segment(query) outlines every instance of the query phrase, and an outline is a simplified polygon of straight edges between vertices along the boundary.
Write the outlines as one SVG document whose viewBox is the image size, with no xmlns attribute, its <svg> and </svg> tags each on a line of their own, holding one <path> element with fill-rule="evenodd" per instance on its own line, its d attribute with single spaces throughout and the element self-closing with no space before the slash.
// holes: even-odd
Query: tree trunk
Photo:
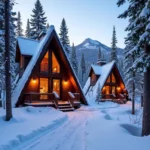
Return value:
<svg viewBox="0 0 150 150">
<path fill-rule="evenodd" d="M 135 112 L 135 83 L 134 82 L 136 81 L 133 81 L 133 87 L 132 100 L 132 113 L 134 116 Z M 133 74 L 135 74 L 134 72 Z M 133 77 L 134 77 L 134 76 L 133 75 Z"/>
<path fill-rule="evenodd" d="M 6 60 L 5 67 L 5 78 L 6 94 L 6 121 L 9 121 L 12 117 L 12 113 L 11 98 L 11 81 L 10 66 L 10 33 L 9 28 L 10 28 L 9 24 L 10 12 L 9 13 L 10 0 L 6 0 L 5 3 L 5 62 Z"/>
<path fill-rule="evenodd" d="M 133 80 L 132 85 L 133 83 L 132 88 L 132 115 L 136 114 L 135 113 L 135 71 L 133 69 Z M 134 54 L 132 57 L 132 61 L 134 62 Z"/>
<path fill-rule="evenodd" d="M 141 107 L 143 107 L 143 93 L 141 96 Z"/>
<path fill-rule="evenodd" d="M 143 119 L 142 132 L 142 136 L 149 135 L 150 133 L 150 67 L 149 69 L 148 67 L 147 72 L 144 73 L 144 88 L 143 97 L 144 95 L 143 100 L 144 103 L 143 104 Z"/>
</svg>

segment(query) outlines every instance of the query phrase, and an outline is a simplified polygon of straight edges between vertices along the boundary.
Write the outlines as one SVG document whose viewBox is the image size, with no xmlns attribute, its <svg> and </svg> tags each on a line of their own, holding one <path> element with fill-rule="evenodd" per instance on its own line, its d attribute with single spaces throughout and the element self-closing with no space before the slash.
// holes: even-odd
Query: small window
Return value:
<svg viewBox="0 0 150 150">
<path fill-rule="evenodd" d="M 53 52 L 52 53 L 52 72 L 55 73 L 60 73 L 60 66 L 57 59 L 56 58 Z"/>
<path fill-rule="evenodd" d="M 48 58 L 48 52 L 47 52 L 44 57 L 40 65 L 40 71 L 43 72 L 48 72 L 48 60 L 49 56 Z"/>
<path fill-rule="evenodd" d="M 116 80 L 114 74 L 112 72 L 112 83 L 116 83 Z"/>
</svg>

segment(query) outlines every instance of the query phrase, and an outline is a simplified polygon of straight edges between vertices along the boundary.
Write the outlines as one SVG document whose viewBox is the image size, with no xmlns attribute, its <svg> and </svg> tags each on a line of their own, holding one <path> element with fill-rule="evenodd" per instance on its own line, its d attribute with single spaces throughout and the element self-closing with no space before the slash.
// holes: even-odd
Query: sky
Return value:
<svg viewBox="0 0 150 150">
<path fill-rule="evenodd" d="M 86 38 L 90 38 L 94 40 L 97 40 L 104 44 L 108 46 L 111 46 L 112 33 L 113 27 L 115 24 L 116 30 L 118 43 L 117 46 L 121 48 L 125 48 L 124 42 L 124 38 L 125 38 L 127 34 L 124 30 L 128 24 L 128 20 L 120 19 L 117 18 L 119 14 L 126 10 L 127 6 L 127 5 L 121 6 L 123 7 L 118 8 L 116 4 L 117 0 L 40 0 L 44 9 L 47 20 L 50 25 L 54 25 L 57 32 L 58 34 L 59 32 L 62 19 L 65 18 L 69 33 L 68 32 L 71 46 L 74 41 L 75 46 L 83 42 Z M 16 3 L 13 10 L 17 12 L 20 11 L 23 24 L 23 28 L 25 31 L 28 17 L 30 19 L 36 0 L 16 0 Z"/>
</svg>

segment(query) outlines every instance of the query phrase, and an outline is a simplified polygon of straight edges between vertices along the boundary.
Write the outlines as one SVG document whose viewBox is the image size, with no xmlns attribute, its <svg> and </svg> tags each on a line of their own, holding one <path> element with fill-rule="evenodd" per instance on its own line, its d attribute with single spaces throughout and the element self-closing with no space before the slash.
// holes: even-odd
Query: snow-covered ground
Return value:
<svg viewBox="0 0 150 150">
<path fill-rule="evenodd" d="M 73 112 L 69 112 L 65 113 L 58 111 L 52 108 L 34 108 L 30 107 L 14 109 L 14 118 L 9 122 L 3 121 L 1 116 L 0 123 L 0 146 L 0 150 L 51 150 L 143 150 L 150 150 L 150 136 L 144 137 L 140 137 L 141 133 L 141 114 L 142 110 L 139 106 L 134 117 L 131 114 L 131 104 L 119 105 L 115 103 L 109 102 L 105 102 L 98 105 L 88 106 L 83 106 L 79 109 Z M 0 114 L 4 113 L 1 109 Z"/>
</svg>

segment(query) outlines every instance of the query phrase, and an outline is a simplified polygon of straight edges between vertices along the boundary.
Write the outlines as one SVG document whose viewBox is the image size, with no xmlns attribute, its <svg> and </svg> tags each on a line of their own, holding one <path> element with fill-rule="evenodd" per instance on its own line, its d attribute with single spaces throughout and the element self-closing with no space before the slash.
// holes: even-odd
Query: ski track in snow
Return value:
<svg viewBox="0 0 150 150">
<path fill-rule="evenodd" d="M 65 123 L 59 127 L 54 130 L 49 132 L 45 135 L 41 137 L 40 137 L 36 140 L 32 141 L 26 145 L 22 145 L 22 148 L 18 149 L 19 150 L 59 150 L 86 150 L 86 136 L 87 134 L 85 130 L 86 128 L 87 122 L 88 124 L 87 119 L 92 116 L 92 114 L 94 113 L 85 111 L 87 112 L 81 111 L 83 112 L 77 111 L 73 112 L 69 112 L 67 113 L 69 118 L 69 120 Z"/>
</svg>

